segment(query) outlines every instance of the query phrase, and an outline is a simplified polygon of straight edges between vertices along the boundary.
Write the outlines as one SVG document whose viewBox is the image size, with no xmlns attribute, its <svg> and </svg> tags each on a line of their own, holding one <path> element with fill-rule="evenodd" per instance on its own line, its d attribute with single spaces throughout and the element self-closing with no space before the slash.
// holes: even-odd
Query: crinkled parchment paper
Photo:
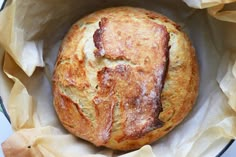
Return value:
<svg viewBox="0 0 236 157">
<path fill-rule="evenodd" d="M 90 0 L 82 1 L 72 0 L 68 1 L 62 0 L 8 0 L 4 10 L 0 12 L 0 45 L 2 49 L 0 52 L 0 94 L 7 107 L 15 133 L 2 144 L 3 149 L 6 157 L 13 156 L 21 157 L 32 156 L 58 157 L 99 156 L 112 156 L 119 155 L 123 157 L 144 156 L 176 157 L 215 156 L 225 145 L 231 139 L 236 138 L 236 25 L 236 5 L 235 0 L 184 0 L 184 2 L 171 0 L 147 0 L 143 1 L 131 0 Z M 189 36 L 196 50 L 198 58 L 201 77 L 200 81 L 200 92 L 197 103 L 187 118 L 176 128 L 169 134 L 160 140 L 150 146 L 145 146 L 136 151 L 126 153 L 114 152 L 111 150 L 103 148 L 97 148 L 89 143 L 74 137 L 64 130 L 61 126 L 54 111 L 52 103 L 51 80 L 54 65 L 60 44 L 63 37 L 73 23 L 83 16 L 89 13 L 99 9 L 111 6 L 119 6 L 124 5 L 140 7 L 159 12 L 167 16 L 181 25 L 183 29 Z"/>
</svg>

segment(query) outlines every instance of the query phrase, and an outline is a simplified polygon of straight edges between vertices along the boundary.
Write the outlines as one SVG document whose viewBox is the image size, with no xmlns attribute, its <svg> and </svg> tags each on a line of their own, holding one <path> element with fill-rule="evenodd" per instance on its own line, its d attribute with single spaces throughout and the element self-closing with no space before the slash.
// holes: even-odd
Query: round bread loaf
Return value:
<svg viewBox="0 0 236 157">
<path fill-rule="evenodd" d="M 138 8 L 126 7 L 114 7 L 95 12 L 83 18 L 74 24 L 66 36 L 60 48 L 53 77 L 53 81 L 54 107 L 63 126 L 71 133 L 98 146 L 103 146 L 118 150 L 127 150 L 136 149 L 146 144 L 150 144 L 163 136 L 169 132 L 186 117 L 195 102 L 198 91 L 199 74 L 195 52 L 187 36 L 181 31 L 179 26 L 164 16 L 157 13 Z"/>
</svg>

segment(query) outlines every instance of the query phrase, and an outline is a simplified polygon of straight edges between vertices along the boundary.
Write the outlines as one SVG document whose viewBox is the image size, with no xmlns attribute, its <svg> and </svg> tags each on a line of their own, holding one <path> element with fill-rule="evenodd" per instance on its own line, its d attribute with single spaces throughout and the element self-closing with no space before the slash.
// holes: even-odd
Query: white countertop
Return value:
<svg viewBox="0 0 236 157">
<path fill-rule="evenodd" d="M 4 1 L 5 0 L 0 0 L 0 9 L 2 5 Z"/>
<path fill-rule="evenodd" d="M 234 142 L 233 143 L 221 157 L 235 157 L 236 155 L 236 141 Z"/>
</svg>

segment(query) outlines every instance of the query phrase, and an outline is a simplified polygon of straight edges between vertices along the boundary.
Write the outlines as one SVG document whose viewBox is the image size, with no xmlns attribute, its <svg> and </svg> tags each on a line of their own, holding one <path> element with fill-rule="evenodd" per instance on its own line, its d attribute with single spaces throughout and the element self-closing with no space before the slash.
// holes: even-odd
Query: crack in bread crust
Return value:
<svg viewBox="0 0 236 157">
<path fill-rule="evenodd" d="M 162 110 L 161 99 L 161 93 L 163 86 L 165 73 L 166 73 L 168 62 L 168 47 L 169 35 L 165 27 L 149 20 L 143 19 L 139 19 L 133 20 L 128 17 L 124 17 L 121 19 L 115 16 L 110 19 L 103 17 L 99 23 L 99 29 L 96 30 L 93 36 L 95 45 L 97 49 L 94 51 L 94 55 L 98 58 L 106 58 L 112 60 L 126 60 L 139 66 L 134 67 L 123 64 L 119 64 L 113 69 L 105 67 L 98 72 L 99 90 L 97 94 L 102 105 L 102 98 L 108 99 L 112 105 L 112 100 L 116 99 L 123 110 L 121 111 L 124 135 L 119 141 L 125 140 L 126 138 L 133 139 L 138 138 L 150 131 L 162 126 L 164 124 L 158 118 L 159 114 Z"/>
</svg>

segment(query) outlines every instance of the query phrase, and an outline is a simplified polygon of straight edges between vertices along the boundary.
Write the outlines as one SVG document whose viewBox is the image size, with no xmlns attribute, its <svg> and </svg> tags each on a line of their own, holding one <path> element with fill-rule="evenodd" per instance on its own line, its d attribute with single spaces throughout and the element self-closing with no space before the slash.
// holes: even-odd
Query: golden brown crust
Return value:
<svg viewBox="0 0 236 157">
<path fill-rule="evenodd" d="M 98 146 L 104 146 L 115 149 L 122 150 L 129 150 L 138 148 L 145 144 L 149 144 L 163 136 L 171 130 L 184 119 L 191 109 L 197 96 L 198 88 L 198 72 L 197 63 L 194 50 L 185 34 L 181 32 L 179 26 L 165 17 L 156 13 L 142 9 L 127 7 L 119 7 L 106 9 L 93 13 L 74 24 L 70 31 L 65 38 L 61 47 L 55 68 L 53 80 L 54 102 L 55 108 L 60 120 L 67 130 L 79 137 L 89 141 Z"/>
</svg>

